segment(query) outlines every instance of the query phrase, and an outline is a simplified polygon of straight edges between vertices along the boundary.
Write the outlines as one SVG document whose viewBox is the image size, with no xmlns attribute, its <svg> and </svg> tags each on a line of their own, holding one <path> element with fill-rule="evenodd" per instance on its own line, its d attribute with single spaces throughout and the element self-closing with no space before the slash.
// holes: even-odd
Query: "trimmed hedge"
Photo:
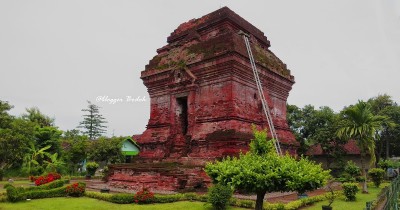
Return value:
<svg viewBox="0 0 400 210">
<path fill-rule="evenodd" d="M 6 188 L 7 194 L 7 200 L 11 202 L 17 202 L 23 200 L 27 199 L 26 198 L 24 195 L 24 188 L 20 187 L 17 187 L 17 188 L 12 185 L 5 185 L 4 187 Z"/>
<path fill-rule="evenodd" d="M 66 190 L 67 186 L 62 186 L 64 187 L 55 188 L 47 190 L 33 190 L 24 192 L 23 195 L 27 198 L 31 199 L 48 198 L 59 197 L 63 197 L 67 195 Z"/>
<path fill-rule="evenodd" d="M 58 183 L 49 183 L 48 185 L 44 186 L 45 185 L 35 187 L 25 188 L 27 189 L 20 187 L 15 187 L 12 185 L 5 184 L 7 185 L 3 186 L 6 188 L 7 192 L 7 197 L 8 201 L 12 202 L 16 202 L 27 199 L 49 198 L 56 197 L 63 197 L 67 195 L 66 188 L 71 185 L 66 186 L 62 186 L 64 183 L 63 179 L 56 182 Z M 86 188 L 86 184 L 84 183 L 79 182 L 80 184 L 85 186 Z M 61 185 L 61 187 L 55 187 L 58 186 Z"/>
<path fill-rule="evenodd" d="M 25 191 L 29 191 L 44 190 L 48 190 L 61 187 L 65 184 L 65 180 L 55 180 L 55 181 L 38 186 L 34 186 L 25 188 L 24 187 Z"/>
<path fill-rule="evenodd" d="M 122 193 L 120 194 L 115 194 L 110 198 L 110 202 L 120 204 L 127 204 L 132 203 L 134 202 L 133 195 L 133 194 Z"/>
<path fill-rule="evenodd" d="M 178 194 L 163 195 L 155 194 L 153 203 L 170 203 L 179 201 L 183 201 L 187 200 L 192 201 L 199 201 L 206 202 L 207 200 L 207 196 L 205 195 L 199 195 L 195 193 L 187 193 L 183 194 L 177 193 Z M 117 194 L 110 194 L 97 192 L 87 191 L 85 193 L 86 198 L 87 197 L 94 198 L 100 200 L 106 201 L 114 203 L 125 204 L 130 203 L 134 203 L 134 199 L 133 198 L 134 194 L 123 193 Z"/>
</svg>

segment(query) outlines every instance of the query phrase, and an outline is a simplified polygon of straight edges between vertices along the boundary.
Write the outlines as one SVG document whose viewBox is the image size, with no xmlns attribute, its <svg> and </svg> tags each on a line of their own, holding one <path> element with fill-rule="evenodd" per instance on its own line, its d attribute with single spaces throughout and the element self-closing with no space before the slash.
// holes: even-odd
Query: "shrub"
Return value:
<svg viewBox="0 0 400 210">
<path fill-rule="evenodd" d="M 154 202 L 154 193 L 151 192 L 147 189 L 145 188 L 135 194 L 133 199 L 135 203 L 141 204 L 150 203 Z"/>
<path fill-rule="evenodd" d="M 342 185 L 344 194 L 346 198 L 346 201 L 355 201 L 356 199 L 356 194 L 359 190 L 358 185 L 358 183 L 343 183 Z"/>
<path fill-rule="evenodd" d="M 86 184 L 81 182 L 77 183 L 75 183 L 66 187 L 65 191 L 67 195 L 74 197 L 79 197 L 83 196 L 83 195 L 85 191 Z"/>
<path fill-rule="evenodd" d="M 356 177 L 361 175 L 361 171 L 359 167 L 352 161 L 348 161 L 344 169 L 344 171 L 352 177 Z"/>
<path fill-rule="evenodd" d="M 5 186 L 7 193 L 7 197 L 8 201 L 12 202 L 16 202 L 27 199 L 25 198 L 27 197 L 23 194 L 24 190 L 22 187 L 17 187 L 17 188 L 11 185 L 6 185 L 8 186 Z"/>
<path fill-rule="evenodd" d="M 99 168 L 99 164 L 98 164 L 95 162 L 88 162 L 86 165 L 87 173 L 88 175 L 93 176 L 94 176 L 97 169 Z"/>
<path fill-rule="evenodd" d="M 217 210 L 222 210 L 226 209 L 227 206 L 229 201 L 232 196 L 233 192 L 230 186 L 228 186 L 220 184 L 217 184 L 209 188 L 208 195 L 208 202 L 212 204 L 213 207 Z"/>
<path fill-rule="evenodd" d="M 363 181 L 363 177 L 361 175 L 361 171 L 359 167 L 353 162 L 352 161 L 348 161 L 344 168 L 344 173 L 341 174 L 340 178 L 337 180 L 343 183 L 346 182 L 361 182 Z"/>
<path fill-rule="evenodd" d="M 25 188 L 25 191 L 38 190 L 46 190 L 62 187 L 64 185 L 65 181 L 63 180 L 57 180 L 55 181 L 38 186 L 31 187 Z"/>
<path fill-rule="evenodd" d="M 132 203 L 134 202 L 132 198 L 133 198 L 133 195 L 131 194 L 123 193 L 121 194 L 115 194 L 111 197 L 110 201 L 113 203 L 122 204 L 127 204 Z"/>
<path fill-rule="evenodd" d="M 27 198 L 32 199 L 47 198 L 58 197 L 62 197 L 66 196 L 66 186 L 63 187 L 55 188 L 49 190 L 45 190 L 41 189 L 42 190 L 37 190 L 27 191 L 22 194 Z"/>
<path fill-rule="evenodd" d="M 170 203 L 179 201 L 184 200 L 196 200 L 196 193 L 194 197 L 192 195 L 188 195 L 190 196 L 186 197 L 187 194 L 173 194 L 171 195 L 154 195 L 154 203 Z"/>
<path fill-rule="evenodd" d="M 57 173 L 48 173 L 47 175 L 43 176 L 36 177 L 32 176 L 29 177 L 31 181 L 34 181 L 36 186 L 39 186 L 48 183 L 53 182 L 55 180 L 61 179 L 61 175 Z"/>
<path fill-rule="evenodd" d="M 115 195 L 112 194 L 104 193 L 89 191 L 87 191 L 83 194 L 87 197 L 96 199 L 106 201 L 111 202 L 111 197 Z"/>
<path fill-rule="evenodd" d="M 373 168 L 368 171 L 368 174 L 371 178 L 373 182 L 376 187 L 379 187 L 381 183 L 383 180 L 385 172 L 383 169 L 379 168 Z"/>
</svg>

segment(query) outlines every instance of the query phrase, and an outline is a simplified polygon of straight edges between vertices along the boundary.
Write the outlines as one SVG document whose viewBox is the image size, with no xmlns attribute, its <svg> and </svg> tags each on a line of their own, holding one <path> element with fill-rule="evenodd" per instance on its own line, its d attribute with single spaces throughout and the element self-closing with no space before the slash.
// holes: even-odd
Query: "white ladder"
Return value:
<svg viewBox="0 0 400 210">
<path fill-rule="evenodd" d="M 249 39 L 249 35 L 240 30 L 239 35 L 242 35 L 244 40 L 249 57 L 254 76 L 259 94 L 262 104 L 263 110 L 267 120 L 271 134 L 271 135 L 274 140 L 274 144 L 276 151 L 277 155 L 282 155 L 282 151 L 281 150 L 280 145 L 273 122 L 269 108 L 263 92 L 263 90 L 260 79 L 259 78 L 258 72 L 254 59 L 251 49 Z"/>
</svg>

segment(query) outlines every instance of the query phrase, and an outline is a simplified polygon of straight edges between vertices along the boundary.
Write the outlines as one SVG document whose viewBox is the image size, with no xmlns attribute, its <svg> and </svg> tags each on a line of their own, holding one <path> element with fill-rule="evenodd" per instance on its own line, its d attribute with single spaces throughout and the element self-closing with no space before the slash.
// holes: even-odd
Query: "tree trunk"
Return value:
<svg viewBox="0 0 400 210">
<path fill-rule="evenodd" d="M 365 164 L 365 153 L 363 152 L 361 152 L 361 163 L 362 175 L 363 175 L 365 180 L 364 180 L 363 184 L 362 193 L 368 193 L 367 184 L 367 174 Z"/>
<path fill-rule="evenodd" d="M 255 210 L 263 210 L 263 203 L 266 192 L 267 191 L 263 191 L 261 192 L 257 192 L 257 196 Z"/>
</svg>

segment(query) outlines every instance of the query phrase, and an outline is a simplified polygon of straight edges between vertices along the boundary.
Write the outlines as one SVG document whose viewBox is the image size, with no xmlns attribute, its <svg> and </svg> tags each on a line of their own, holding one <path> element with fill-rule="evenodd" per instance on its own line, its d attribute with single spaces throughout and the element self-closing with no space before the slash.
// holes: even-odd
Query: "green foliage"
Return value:
<svg viewBox="0 0 400 210">
<path fill-rule="evenodd" d="M 344 183 L 342 184 L 343 190 L 343 192 L 346 198 L 346 201 L 355 201 L 356 199 L 356 194 L 359 190 L 358 185 L 358 183 Z"/>
<path fill-rule="evenodd" d="M 121 149 L 122 145 L 122 141 L 125 140 L 125 137 L 119 137 L 105 138 L 101 137 L 95 141 L 91 141 L 88 150 L 88 158 L 91 160 L 99 162 L 105 161 L 107 163 L 119 163 L 124 161 L 124 157 L 122 154 Z"/>
<path fill-rule="evenodd" d="M 26 197 L 24 193 L 24 188 L 20 187 L 15 187 L 11 185 L 6 185 L 5 188 L 7 192 L 7 200 L 11 202 L 16 202 L 21 201 L 26 199 Z"/>
<path fill-rule="evenodd" d="M 62 187 L 65 183 L 65 180 L 54 180 L 56 181 L 52 181 L 52 182 L 37 186 L 30 187 L 26 188 L 24 188 L 26 192 L 27 191 L 44 190 L 48 190 L 50 189 Z"/>
<path fill-rule="evenodd" d="M 99 166 L 100 165 L 95 162 L 88 162 L 86 165 L 86 167 L 88 175 L 93 176 L 94 176 L 96 171 L 99 167 Z"/>
<path fill-rule="evenodd" d="M 108 126 L 103 125 L 108 122 L 104 120 L 106 119 L 101 115 L 99 111 L 100 107 L 94 104 L 93 104 L 89 101 L 87 101 L 88 105 L 87 109 L 82 109 L 82 111 L 88 113 L 83 115 L 84 119 L 83 120 L 80 124 L 79 128 L 83 128 L 84 129 L 83 133 L 89 136 L 89 139 L 93 140 L 99 137 L 104 133 L 107 131 L 103 128 L 105 128 Z"/>
<path fill-rule="evenodd" d="M 115 194 L 110 198 L 110 202 L 114 203 L 123 204 L 127 204 L 132 203 L 134 202 L 133 195 L 134 194 L 130 194 L 123 193 L 119 194 Z"/>
<path fill-rule="evenodd" d="M 309 147 L 314 144 L 320 144 L 324 152 L 333 158 L 336 162 L 341 159 L 337 157 L 340 157 L 343 151 L 341 147 L 345 142 L 341 140 L 336 138 L 336 132 L 337 128 L 340 123 L 339 115 L 334 112 L 331 108 L 325 106 L 318 109 L 316 109 L 311 105 L 307 105 L 303 107 L 305 108 L 300 108 L 294 105 L 287 105 L 287 117 L 288 123 L 291 129 L 295 136 L 296 140 L 300 143 L 299 154 L 305 154 Z"/>
<path fill-rule="evenodd" d="M 30 175 L 39 175 L 37 174 L 33 174 L 32 172 L 32 168 L 35 167 L 39 168 L 41 165 L 39 162 L 39 160 L 44 158 L 44 156 L 50 156 L 50 154 L 45 150 L 48 150 L 51 146 L 49 145 L 39 149 L 40 148 L 36 149 L 36 146 L 32 143 L 30 143 L 29 151 L 26 154 L 24 158 L 24 166 L 27 168 L 29 176 Z"/>
<path fill-rule="evenodd" d="M 22 115 L 22 119 L 32 122 L 40 126 L 41 127 L 49 127 L 54 125 L 54 119 L 51 118 L 42 113 L 37 107 L 33 107 L 31 108 L 27 108 L 26 111 L 27 113 Z"/>
<path fill-rule="evenodd" d="M 381 130 L 384 121 L 388 120 L 387 117 L 372 114 L 371 110 L 371 106 L 367 103 L 360 100 L 356 105 L 350 107 L 344 110 L 344 117 L 348 122 L 336 132 L 339 138 L 355 139 L 357 142 L 362 154 L 365 155 L 368 151 L 371 156 L 371 163 L 373 163 L 375 159 L 375 144 L 374 139 L 379 130 Z"/>
<path fill-rule="evenodd" d="M 65 164 L 65 162 L 59 158 L 58 153 L 53 153 L 55 154 L 48 155 L 49 160 L 44 160 L 44 164 L 46 165 L 46 171 L 49 172 L 56 172 L 60 173 Z"/>
<path fill-rule="evenodd" d="M 111 197 L 115 194 L 103 193 L 92 191 L 85 191 L 84 196 L 91 198 L 94 198 L 100 200 L 111 202 Z"/>
<path fill-rule="evenodd" d="M 383 169 L 379 168 L 373 168 L 368 171 L 368 175 L 369 175 L 373 182 L 376 187 L 379 187 L 383 180 L 385 172 Z"/>
<path fill-rule="evenodd" d="M 186 197 L 185 195 L 187 194 L 179 194 L 165 195 L 161 195 L 155 194 L 154 197 L 154 203 L 168 203 L 180 201 L 185 200 L 198 200 L 196 199 L 197 195 L 195 194 L 190 194 L 190 196 Z"/>
<path fill-rule="evenodd" d="M 62 186 L 64 187 L 55 188 L 48 190 L 37 190 L 27 191 L 21 194 L 23 195 L 30 199 L 49 198 L 58 197 L 62 197 L 66 196 L 66 187 L 68 186 Z"/>
<path fill-rule="evenodd" d="M 24 120 L 17 118 L 8 123 L 7 127 L 0 128 L 0 168 L 5 169 L 12 167 L 20 167 L 24 156 L 25 155 L 26 145 L 28 145 L 34 141 L 34 123 L 28 122 Z"/>
<path fill-rule="evenodd" d="M 338 180 L 343 183 L 346 182 L 356 182 L 360 181 L 363 177 L 359 176 L 361 175 L 361 171 L 359 167 L 352 161 L 348 161 L 344 168 L 344 174 L 343 172 Z"/>
<path fill-rule="evenodd" d="M 253 128 L 254 140 L 253 138 L 249 145 L 251 153 L 255 154 L 256 155 L 265 155 L 271 152 L 274 152 L 274 147 L 273 142 L 274 140 L 267 141 L 267 131 L 259 131 L 255 128 L 254 124 L 252 130 Z"/>
<path fill-rule="evenodd" d="M 75 130 L 72 131 L 67 131 L 64 135 L 63 140 L 61 140 L 62 148 L 63 146 L 62 156 L 64 160 L 65 161 L 70 173 L 72 173 L 77 172 L 79 168 L 81 172 L 82 170 L 82 163 L 86 158 L 87 160 L 87 153 L 89 145 L 88 141 L 87 136 L 83 136 L 79 135 L 79 132 Z"/>
<path fill-rule="evenodd" d="M 349 107 L 343 111 L 344 118 L 346 123 L 339 129 L 338 128 L 337 134 L 339 138 L 352 139 L 356 140 L 361 153 L 361 162 L 362 172 L 366 178 L 364 160 L 367 153 L 369 153 L 371 157 L 371 165 L 375 163 L 375 139 L 379 137 L 377 135 L 383 128 L 383 124 L 390 124 L 388 117 L 378 115 L 374 115 L 371 111 L 371 105 L 363 101 L 359 101 L 356 105 Z M 366 179 L 363 186 L 363 192 L 367 192 Z"/>
<path fill-rule="evenodd" d="M 74 185 L 63 186 L 64 182 L 63 180 L 58 180 L 51 183 L 40 186 L 27 188 L 19 187 L 14 187 L 14 186 L 10 184 L 6 184 L 5 186 L 7 193 L 7 198 L 10 202 L 14 202 L 21 201 L 27 199 L 49 198 L 56 197 L 62 197 L 67 195 L 67 189 Z M 81 186 L 85 187 L 87 185 L 84 183 L 79 183 L 79 186 Z"/>
<path fill-rule="evenodd" d="M 400 168 L 400 163 L 399 161 L 387 160 L 383 160 L 383 159 L 378 162 L 379 169 L 380 168 L 381 168 L 386 171 L 389 168 Z"/>
<path fill-rule="evenodd" d="M 228 186 L 220 184 L 218 184 L 211 186 L 208 190 L 208 202 L 211 203 L 215 210 L 222 210 L 226 209 L 227 206 L 229 201 L 232 196 L 233 192 L 230 186 Z"/>
<path fill-rule="evenodd" d="M 344 169 L 345 173 L 346 173 L 353 177 L 356 177 L 361 175 L 361 171 L 359 167 L 352 161 L 348 161 Z"/>
<path fill-rule="evenodd" d="M 244 190 L 248 192 L 253 192 L 257 193 L 257 200 L 261 202 L 266 192 L 287 191 L 297 191 L 301 193 L 310 190 L 316 189 L 323 186 L 329 176 L 329 172 L 322 169 L 321 165 L 317 165 L 307 159 L 301 157 L 298 161 L 289 155 L 279 156 L 272 152 L 262 155 L 253 154 L 253 151 L 261 151 L 256 148 L 251 148 L 251 151 L 244 155 L 242 153 L 239 158 L 233 157 L 228 157 L 221 161 L 217 161 L 214 163 L 208 163 L 205 168 L 206 173 L 210 176 L 214 183 L 219 183 L 232 186 L 236 189 Z M 261 208 L 262 203 L 257 203 L 257 209 Z M 257 146 L 258 144 L 252 144 Z"/>
</svg>

